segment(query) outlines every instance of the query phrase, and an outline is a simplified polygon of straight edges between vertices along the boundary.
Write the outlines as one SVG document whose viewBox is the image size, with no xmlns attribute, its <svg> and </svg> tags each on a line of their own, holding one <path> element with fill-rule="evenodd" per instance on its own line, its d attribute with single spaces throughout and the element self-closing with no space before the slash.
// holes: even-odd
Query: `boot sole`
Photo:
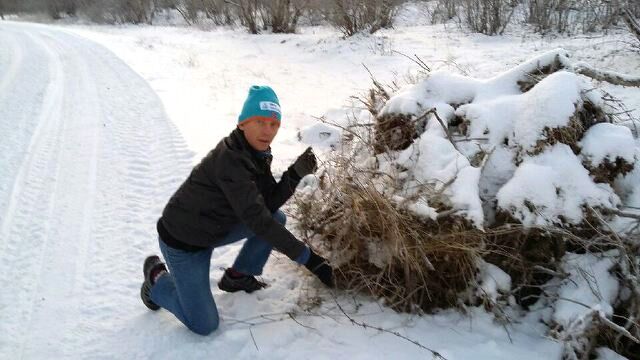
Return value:
<svg viewBox="0 0 640 360">
<path fill-rule="evenodd" d="M 156 311 L 160 309 L 160 307 L 145 296 L 145 287 L 147 284 L 146 280 L 142 285 L 141 287 L 140 294 L 141 299 L 145 306 L 149 308 L 151 310 Z"/>
<path fill-rule="evenodd" d="M 268 285 L 266 285 L 258 289 L 249 290 L 241 288 L 234 287 L 228 286 L 222 281 L 218 281 L 218 288 L 223 291 L 231 293 L 234 293 L 239 291 L 243 291 L 250 294 L 256 291 L 261 290 L 262 290 L 268 287 Z"/>
</svg>

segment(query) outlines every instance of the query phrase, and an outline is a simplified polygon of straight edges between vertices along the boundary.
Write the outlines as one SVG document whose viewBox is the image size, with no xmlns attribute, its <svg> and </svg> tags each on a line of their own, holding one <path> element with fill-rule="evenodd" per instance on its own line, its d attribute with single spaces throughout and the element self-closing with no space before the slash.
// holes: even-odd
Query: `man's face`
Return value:
<svg viewBox="0 0 640 360">
<path fill-rule="evenodd" d="M 255 150 L 262 151 L 268 150 L 270 145 L 277 133 L 280 125 L 280 122 L 276 120 L 264 119 L 254 119 L 238 125 L 238 126 L 244 133 L 246 139 Z"/>
</svg>

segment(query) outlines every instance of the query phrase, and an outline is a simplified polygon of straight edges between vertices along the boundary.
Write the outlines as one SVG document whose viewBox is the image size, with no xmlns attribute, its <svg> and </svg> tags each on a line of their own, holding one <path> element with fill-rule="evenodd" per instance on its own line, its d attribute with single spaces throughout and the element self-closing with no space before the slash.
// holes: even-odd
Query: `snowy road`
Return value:
<svg viewBox="0 0 640 360">
<path fill-rule="evenodd" d="M 10 23 L 0 23 L 0 217 L 0 358 L 50 358 L 96 356 L 113 344 L 114 334 L 125 336 L 125 327 L 135 327 L 131 320 L 132 314 L 142 314 L 139 301 L 140 262 L 146 254 L 154 250 L 154 222 L 167 198 L 188 169 L 192 155 L 166 117 L 160 100 L 142 79 L 109 51 L 80 37 L 42 26 Z"/>
</svg>

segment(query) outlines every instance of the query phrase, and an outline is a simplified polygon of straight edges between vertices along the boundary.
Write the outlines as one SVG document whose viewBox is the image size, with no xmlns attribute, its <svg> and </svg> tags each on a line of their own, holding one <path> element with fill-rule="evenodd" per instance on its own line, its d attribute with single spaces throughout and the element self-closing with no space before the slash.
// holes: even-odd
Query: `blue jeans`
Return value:
<svg viewBox="0 0 640 360">
<path fill-rule="evenodd" d="M 207 335 L 217 329 L 219 324 L 219 317 L 216 305 L 210 287 L 210 265 L 213 246 L 195 253 L 172 248 L 159 239 L 160 248 L 169 270 L 169 274 L 161 276 L 151 290 L 151 298 L 153 302 L 171 312 L 185 325 L 192 331 L 201 335 Z M 272 249 L 271 245 L 257 236 L 243 224 L 237 224 L 217 246 L 224 246 L 247 238 L 233 265 L 234 270 L 251 275 L 260 275 L 268 259 Z M 286 215 L 278 209 L 273 215 L 274 219 L 284 225 L 286 221 Z"/>
</svg>

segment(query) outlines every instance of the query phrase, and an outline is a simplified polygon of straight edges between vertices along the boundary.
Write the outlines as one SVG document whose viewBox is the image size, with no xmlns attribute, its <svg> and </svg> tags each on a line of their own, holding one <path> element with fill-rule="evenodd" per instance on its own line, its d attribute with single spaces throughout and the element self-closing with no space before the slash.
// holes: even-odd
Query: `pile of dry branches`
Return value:
<svg viewBox="0 0 640 360">
<path fill-rule="evenodd" d="M 320 182 L 328 201 L 311 200 L 306 194 L 296 198 L 298 223 L 310 239 L 320 234 L 336 268 L 337 282 L 341 288 L 357 292 L 364 292 L 386 299 L 388 305 L 397 310 L 411 312 L 449 307 L 457 305 L 460 293 L 468 289 L 475 279 L 477 258 L 481 250 L 483 233 L 466 225 L 465 221 L 448 219 L 446 223 L 421 218 L 403 208 L 400 204 L 390 201 L 374 182 L 366 179 L 367 173 L 349 173 L 348 169 L 338 167 L 338 174 L 326 174 L 320 176 Z M 342 165 L 333 163 L 332 169 Z"/>
<path fill-rule="evenodd" d="M 584 220 L 581 224 L 560 224 L 556 226 L 524 226 L 508 212 L 497 209 L 495 219 L 480 229 L 454 209 L 443 193 L 451 183 L 436 188 L 430 184 L 417 184 L 418 188 L 406 194 L 406 180 L 409 169 L 379 165 L 388 155 L 411 146 L 424 131 L 427 121 L 438 121 L 454 147 L 460 141 L 469 141 L 469 120 L 464 118 L 442 120 L 434 110 L 421 115 L 384 113 L 380 110 L 398 87 L 384 86 L 373 79 L 374 86 L 367 95 L 358 99 L 371 114 L 368 123 L 354 118 L 348 125 L 333 124 L 343 130 L 343 144 L 324 161 L 313 185 L 295 197 L 295 215 L 300 231 L 309 243 L 328 255 L 336 269 L 338 285 L 344 290 L 368 294 L 385 300 L 388 306 L 401 311 L 423 313 L 438 308 L 484 305 L 492 311 L 516 303 L 523 308 L 546 301 L 551 307 L 554 300 L 553 286 L 566 277 L 561 262 L 566 253 L 599 253 L 615 250 L 619 260 L 613 272 L 625 294 L 616 302 L 612 319 L 594 313 L 594 318 L 570 330 L 549 322 L 552 335 L 566 342 L 566 358 L 587 359 L 597 346 L 607 345 L 622 354 L 637 354 L 640 335 L 640 240 L 631 236 L 618 235 L 607 223 L 621 211 L 586 208 Z M 567 144 L 577 155 L 581 151 L 579 143 L 588 129 L 598 123 L 615 121 L 615 115 L 587 99 L 575 112 L 567 127 L 545 129 L 545 139 L 523 155 L 534 155 L 557 143 Z M 548 63 L 542 63 L 532 72 L 523 76 L 518 83 L 523 94 L 535 87 L 538 82 L 556 71 L 563 70 L 627 86 L 637 84 L 638 79 L 600 71 L 583 64 L 575 65 L 558 56 Z M 496 265 L 511 277 L 512 289 L 497 299 L 482 293 L 481 266 L 485 262 Z M 596 182 L 612 184 L 617 177 L 632 171 L 633 165 L 619 158 L 596 166 L 584 165 Z M 471 164 L 482 168 L 490 154 L 482 151 L 475 159 L 469 159 Z M 463 104 L 449 104 L 455 109 Z M 427 199 L 421 208 L 420 199 Z"/>
</svg>

